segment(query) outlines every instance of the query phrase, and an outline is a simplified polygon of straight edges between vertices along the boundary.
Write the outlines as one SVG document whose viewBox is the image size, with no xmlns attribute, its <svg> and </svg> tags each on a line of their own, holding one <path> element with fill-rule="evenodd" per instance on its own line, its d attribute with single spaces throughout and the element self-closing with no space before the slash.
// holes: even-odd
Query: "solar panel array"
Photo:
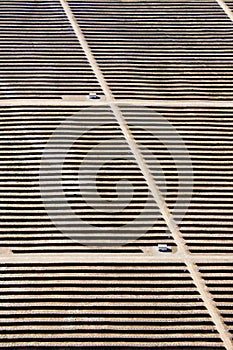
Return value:
<svg viewBox="0 0 233 350">
<path fill-rule="evenodd" d="M 26 341 L 28 346 L 34 345 L 55 346 L 79 346 L 114 347 L 118 345 L 146 347 L 161 346 L 179 347 L 188 346 L 193 342 L 199 350 L 204 346 L 212 348 L 223 348 L 221 340 L 211 319 L 190 276 L 182 263 L 173 265 L 168 263 L 162 264 L 101 264 L 97 266 L 91 263 L 75 264 L 30 264 L 6 264 L 0 266 L 0 274 L 4 281 L 1 287 L 1 330 L 7 332 L 8 336 L 1 335 L 1 346 L 7 347 L 13 343 L 18 347 Z"/>
<path fill-rule="evenodd" d="M 232 261 L 233 245 L 232 220 L 233 216 L 232 197 L 232 128 L 233 124 L 232 81 L 232 46 L 233 26 L 230 13 L 224 13 L 224 2 L 212 0 L 143 0 L 94 0 L 90 1 L 56 0 L 10 0 L 0 2 L 0 66 L 0 193 L 0 348 L 87 349 L 93 348 L 120 349 L 232 349 Z M 233 9 L 232 1 L 225 2 Z"/>
<path fill-rule="evenodd" d="M 232 88 L 232 42 L 233 34 L 232 23 L 215 1 L 161 1 L 140 2 L 102 1 L 69 1 L 71 8 L 110 87 L 117 98 L 127 98 L 131 97 L 141 99 L 201 99 L 232 100 L 233 93 Z"/>
</svg>

